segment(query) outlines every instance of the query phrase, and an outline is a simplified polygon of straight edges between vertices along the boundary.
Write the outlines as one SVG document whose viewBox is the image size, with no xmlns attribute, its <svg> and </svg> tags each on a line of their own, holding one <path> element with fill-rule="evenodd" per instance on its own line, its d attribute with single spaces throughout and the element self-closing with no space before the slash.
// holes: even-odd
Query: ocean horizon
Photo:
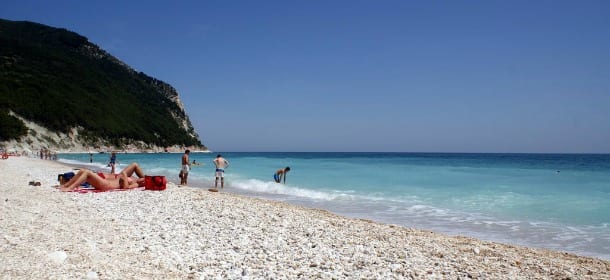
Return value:
<svg viewBox="0 0 610 280">
<path fill-rule="evenodd" d="M 225 191 L 245 195 L 327 210 L 340 215 L 455 235 L 459 235 L 512 244 L 570 252 L 610 260 L 610 154 L 444 153 L 324 152 L 222 152 L 230 164 L 226 171 Z M 166 175 L 170 181 L 178 184 L 181 153 L 161 153 L 125 154 L 117 154 L 119 164 L 117 171 L 130 162 L 138 162 L 148 175 Z M 212 161 L 217 153 L 192 153 L 189 158 L 205 165 L 192 167 L 189 177 L 189 186 L 206 189 L 214 186 L 214 170 Z M 96 170 L 109 170 L 107 164 L 110 154 L 94 154 L 91 163 L 89 153 L 59 154 L 59 161 Z M 276 169 L 291 166 L 285 185 L 274 182 L 272 176 Z"/>
</svg>

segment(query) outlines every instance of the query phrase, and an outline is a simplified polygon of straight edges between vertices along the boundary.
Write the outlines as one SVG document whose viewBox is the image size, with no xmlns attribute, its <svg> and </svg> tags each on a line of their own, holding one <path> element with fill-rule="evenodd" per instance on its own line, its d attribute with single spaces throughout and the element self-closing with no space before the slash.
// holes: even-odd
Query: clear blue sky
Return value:
<svg viewBox="0 0 610 280">
<path fill-rule="evenodd" d="M 177 89 L 191 119 L 204 144 L 214 151 L 390 151 L 413 152 L 572 152 L 610 153 L 610 1 L 263 1 L 97 1 L 57 1 L 1 0 L 0 18 L 32 21 L 77 32 L 134 68 L 168 83 Z"/>
</svg>

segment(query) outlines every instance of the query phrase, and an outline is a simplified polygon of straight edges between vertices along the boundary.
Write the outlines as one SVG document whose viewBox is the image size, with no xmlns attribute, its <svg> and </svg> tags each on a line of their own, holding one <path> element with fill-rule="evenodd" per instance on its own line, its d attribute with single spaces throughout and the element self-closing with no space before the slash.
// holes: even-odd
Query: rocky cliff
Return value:
<svg viewBox="0 0 610 280">
<path fill-rule="evenodd" d="M 62 151 L 119 150 L 174 151 L 189 147 L 195 150 L 206 150 L 192 125 L 176 90 L 169 84 L 137 71 L 89 41 L 83 36 L 67 30 L 30 22 L 0 20 L 0 145 L 10 148 L 34 151 L 43 148 Z"/>
</svg>

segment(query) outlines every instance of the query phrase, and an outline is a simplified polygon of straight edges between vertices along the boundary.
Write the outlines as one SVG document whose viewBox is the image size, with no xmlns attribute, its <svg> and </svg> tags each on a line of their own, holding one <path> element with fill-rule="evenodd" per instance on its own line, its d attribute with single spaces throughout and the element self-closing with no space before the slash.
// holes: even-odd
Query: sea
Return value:
<svg viewBox="0 0 610 280">
<path fill-rule="evenodd" d="M 552 249 L 610 260 L 610 154 L 522 154 L 434 153 L 372 153 L 358 152 L 336 153 L 282 152 L 226 152 L 221 154 L 231 163 L 226 170 L 224 191 L 254 197 L 275 200 L 313 208 L 324 209 L 340 215 L 444 233 L 531 247 Z M 148 175 L 166 175 L 171 182 L 177 183 L 182 153 L 117 154 L 118 170 L 132 162 L 138 162 Z M 217 153 L 191 153 L 190 159 L 202 164 L 192 168 L 189 174 L 189 186 L 204 189 L 213 188 L 215 168 L 212 161 Z M 109 154 L 59 154 L 59 161 L 70 164 L 84 166 L 97 171 L 108 170 Z M 275 171 L 286 166 L 291 168 L 285 184 L 275 183 L 272 178 Z"/>
</svg>

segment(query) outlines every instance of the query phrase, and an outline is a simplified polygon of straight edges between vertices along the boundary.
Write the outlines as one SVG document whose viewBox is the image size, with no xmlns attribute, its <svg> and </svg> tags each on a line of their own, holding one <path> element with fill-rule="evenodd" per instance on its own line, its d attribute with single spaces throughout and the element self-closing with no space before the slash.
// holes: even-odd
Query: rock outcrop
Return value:
<svg viewBox="0 0 610 280">
<path fill-rule="evenodd" d="M 85 37 L 65 29 L 46 26 L 38 23 L 9 21 L 0 19 L 0 116 L 0 136 L 0 146 L 10 150 L 35 151 L 42 149 L 61 151 L 102 151 L 107 150 L 155 152 L 180 151 L 188 147 L 194 150 L 206 150 L 192 124 L 176 89 L 169 84 L 134 69 L 91 42 Z M 24 125 L 13 125 L 20 122 Z"/>
</svg>

